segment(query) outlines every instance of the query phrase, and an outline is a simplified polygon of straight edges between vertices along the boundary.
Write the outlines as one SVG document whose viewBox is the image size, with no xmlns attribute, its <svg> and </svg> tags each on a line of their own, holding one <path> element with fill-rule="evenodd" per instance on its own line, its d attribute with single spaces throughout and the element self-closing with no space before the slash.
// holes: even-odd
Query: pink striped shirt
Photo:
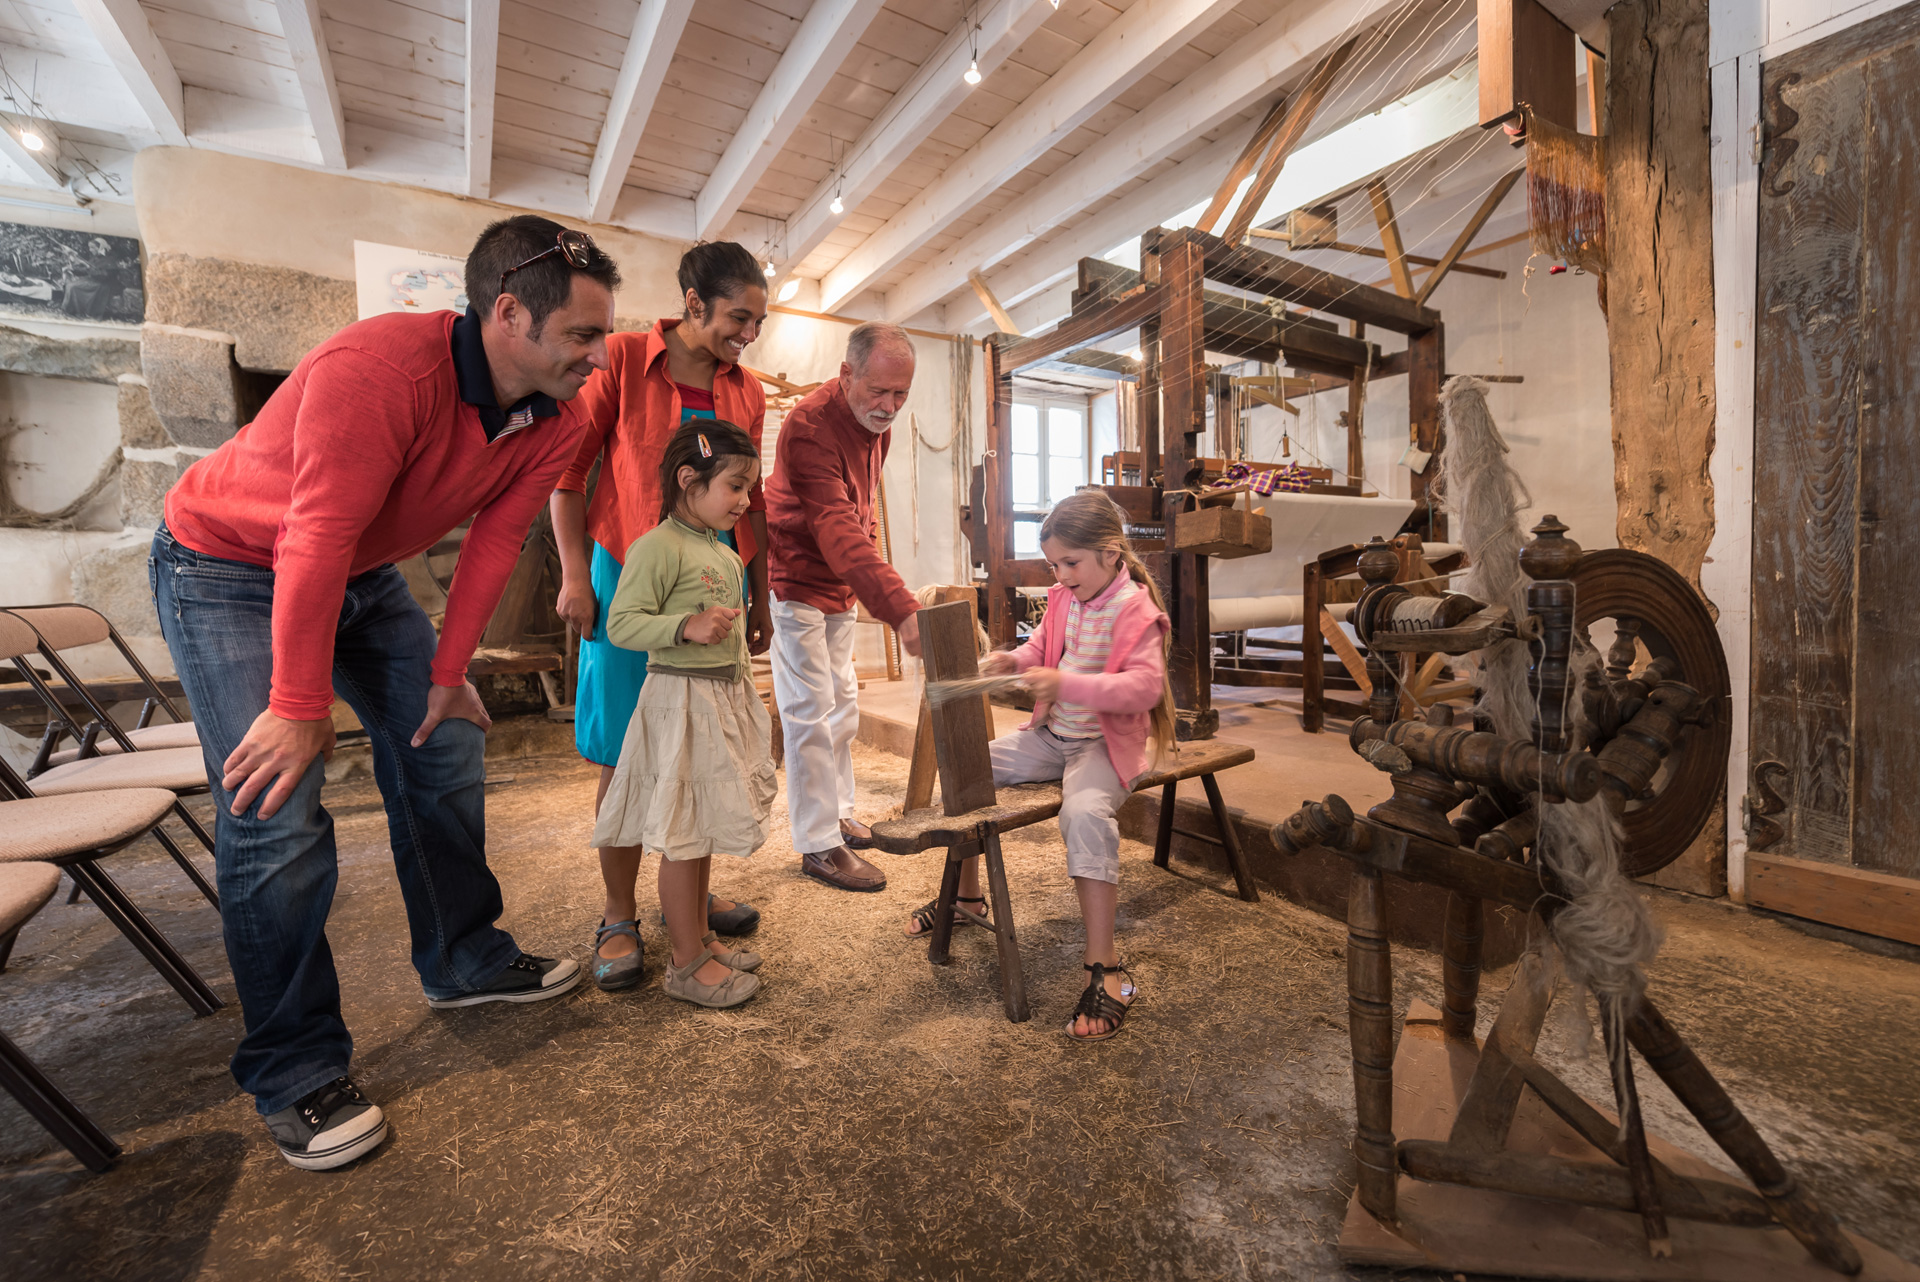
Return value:
<svg viewBox="0 0 1920 1282">
<path fill-rule="evenodd" d="M 1065 632 L 1065 646 L 1058 668 L 1065 674 L 1103 674 L 1111 651 L 1115 625 L 1127 600 L 1141 589 L 1122 568 L 1112 582 L 1091 602 L 1082 603 L 1077 597 L 1070 597 Z M 1048 728 L 1061 738 L 1096 738 L 1102 734 L 1097 711 L 1084 705 L 1059 701 L 1049 711 Z"/>
</svg>

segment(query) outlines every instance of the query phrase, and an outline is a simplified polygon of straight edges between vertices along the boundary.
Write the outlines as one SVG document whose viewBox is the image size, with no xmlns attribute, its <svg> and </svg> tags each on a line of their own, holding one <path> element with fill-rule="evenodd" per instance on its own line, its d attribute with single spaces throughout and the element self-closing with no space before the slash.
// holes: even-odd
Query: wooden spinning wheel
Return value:
<svg viewBox="0 0 1920 1282">
<path fill-rule="evenodd" d="M 1648 1278 L 1708 1282 L 1825 1277 L 1920 1278 L 1920 1272 L 1846 1233 L 1784 1165 L 1644 988 L 1599 1003 L 1617 1121 L 1604 1115 L 1534 1057 L 1553 992 L 1553 963 L 1540 951 L 1525 955 L 1484 1041 L 1477 1020 L 1483 914 L 1489 904 L 1528 914 L 1541 939 L 1579 894 L 1537 845 L 1548 808 L 1601 800 L 1623 823 L 1622 865 L 1636 873 L 1666 865 L 1698 836 L 1720 792 L 1729 740 L 1728 673 L 1711 617 L 1686 581 L 1652 557 L 1626 550 L 1584 554 L 1549 515 L 1519 558 L 1528 579 L 1524 619 L 1465 599 L 1443 614 L 1392 583 L 1393 552 L 1378 539 L 1358 559 L 1370 587 L 1354 610 L 1375 691 L 1350 734 L 1355 751 L 1394 777 L 1394 795 L 1360 816 L 1338 795 L 1305 805 L 1272 833 L 1284 854 L 1319 846 L 1350 860 L 1348 986 L 1355 1097 L 1355 1190 L 1341 1249 L 1355 1263 L 1568 1278 Z M 1448 708 L 1405 719 L 1387 667 L 1395 651 L 1468 654 L 1509 638 L 1527 639 L 1533 716 L 1526 739 L 1455 724 Z M 1387 877 L 1423 882 L 1449 890 L 1443 950 L 1444 1008 L 1410 1020 L 1395 1053 L 1393 980 L 1387 929 Z M 1743 1184 L 1649 1141 L 1629 1049 L 1661 1080 L 1746 1178 Z M 1580 678 L 1575 636 L 1611 621 L 1603 668 Z"/>
<path fill-rule="evenodd" d="M 1704 828 L 1723 789 L 1732 729 L 1729 672 L 1713 619 L 1700 597 L 1679 573 L 1649 554 L 1623 549 L 1584 552 L 1568 576 L 1575 588 L 1574 630 L 1585 637 L 1602 620 L 1614 624 L 1614 641 L 1605 658 L 1608 681 L 1616 686 L 1655 661 L 1664 664 L 1668 677 L 1699 691 L 1704 701 L 1697 714 L 1684 726 L 1675 749 L 1643 795 L 1629 802 L 1623 813 L 1622 867 L 1627 876 L 1641 876 L 1667 866 L 1683 853 Z"/>
</svg>

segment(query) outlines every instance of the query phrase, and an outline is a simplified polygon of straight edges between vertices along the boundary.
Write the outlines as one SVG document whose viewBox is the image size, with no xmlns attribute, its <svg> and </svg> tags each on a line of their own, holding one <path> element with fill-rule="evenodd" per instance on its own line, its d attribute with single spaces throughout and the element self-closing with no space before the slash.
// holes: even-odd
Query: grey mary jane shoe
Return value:
<svg viewBox="0 0 1920 1282">
<path fill-rule="evenodd" d="M 751 999 L 761 988 L 762 982 L 757 976 L 743 971 L 729 969 L 726 978 L 716 983 L 709 984 L 695 979 L 695 973 L 710 960 L 718 960 L 703 947 L 686 966 L 676 966 L 669 957 L 662 980 L 662 989 L 668 996 L 710 1009 L 726 1009 L 739 1006 Z"/>
<path fill-rule="evenodd" d="M 715 955 L 719 961 L 738 972 L 754 972 L 762 963 L 762 957 L 756 952 L 748 950 L 733 950 Z M 701 941 L 703 945 L 710 945 L 718 939 L 716 932 L 709 930 Z"/>
<path fill-rule="evenodd" d="M 603 921 L 596 930 L 591 965 L 592 975 L 598 987 L 604 991 L 617 991 L 632 987 L 642 980 L 644 969 L 644 946 L 634 919 L 610 924 Z M 619 935 L 630 936 L 634 943 L 634 951 L 618 958 L 603 958 L 599 951 L 606 939 Z"/>
</svg>

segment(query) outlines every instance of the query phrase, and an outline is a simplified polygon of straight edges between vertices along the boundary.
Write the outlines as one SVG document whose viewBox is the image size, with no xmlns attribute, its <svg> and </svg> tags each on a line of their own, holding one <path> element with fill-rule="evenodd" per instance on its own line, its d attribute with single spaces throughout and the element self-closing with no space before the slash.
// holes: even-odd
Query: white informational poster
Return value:
<svg viewBox="0 0 1920 1282">
<path fill-rule="evenodd" d="M 464 313 L 468 305 L 464 283 L 465 260 L 452 255 L 356 240 L 354 244 L 358 313 L 360 319 L 391 312 L 424 313 L 443 309 Z"/>
</svg>

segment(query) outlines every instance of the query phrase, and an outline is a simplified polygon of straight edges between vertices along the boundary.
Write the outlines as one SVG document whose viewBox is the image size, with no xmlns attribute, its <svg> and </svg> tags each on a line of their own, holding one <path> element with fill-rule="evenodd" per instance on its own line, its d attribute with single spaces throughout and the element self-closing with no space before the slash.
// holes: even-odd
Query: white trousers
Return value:
<svg viewBox="0 0 1920 1282">
<path fill-rule="evenodd" d="M 770 606 L 773 626 L 772 673 L 783 738 L 789 815 L 795 853 L 825 852 L 842 843 L 839 820 L 854 815 L 854 783 L 851 749 L 858 727 L 855 633 L 857 609 L 831 615 L 805 603 L 784 601 L 775 596 Z"/>
</svg>

